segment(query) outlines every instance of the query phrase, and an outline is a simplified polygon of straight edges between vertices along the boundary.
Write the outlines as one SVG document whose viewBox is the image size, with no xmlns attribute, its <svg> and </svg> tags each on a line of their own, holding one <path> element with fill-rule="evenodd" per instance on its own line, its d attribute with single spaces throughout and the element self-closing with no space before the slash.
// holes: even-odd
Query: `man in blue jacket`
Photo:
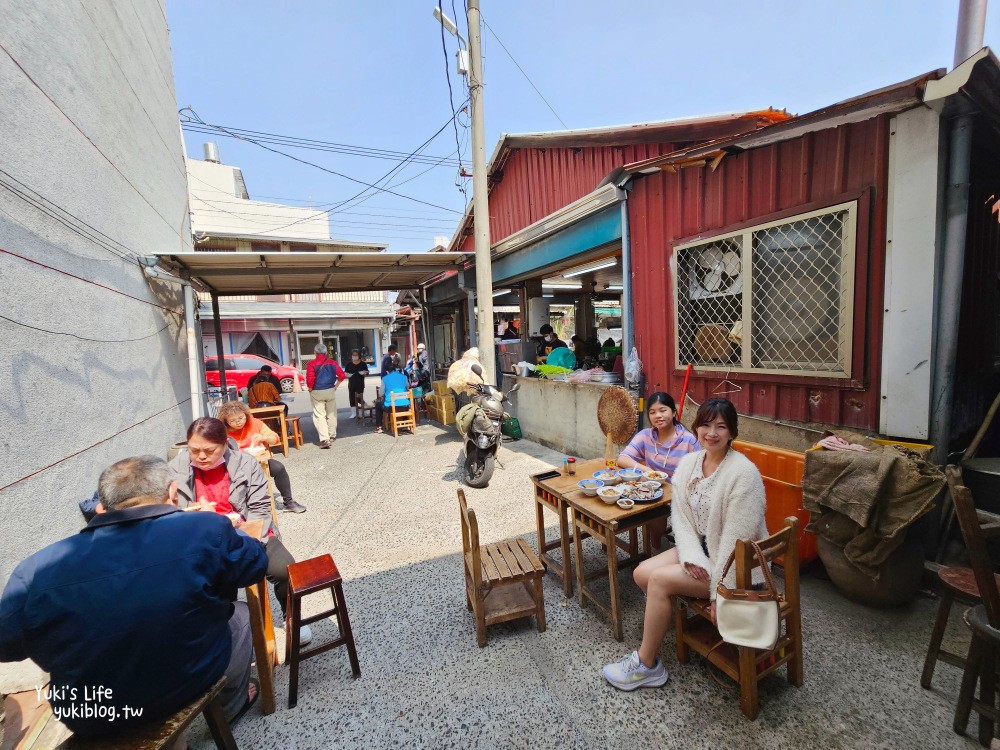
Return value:
<svg viewBox="0 0 1000 750">
<path fill-rule="evenodd" d="M 268 560 L 262 543 L 236 531 L 226 517 L 211 513 L 184 513 L 175 506 L 176 486 L 165 461 L 151 455 L 120 460 L 100 475 L 98 514 L 80 533 L 42 549 L 17 566 L 0 599 L 0 662 L 31 659 L 52 675 L 47 696 L 55 714 L 79 736 L 94 737 L 115 734 L 134 725 L 165 718 L 199 697 L 222 675 L 227 676 L 222 695 L 226 717 L 231 720 L 254 701 L 248 698 L 252 649 L 247 605 L 235 601 L 237 590 L 263 578 Z"/>
</svg>

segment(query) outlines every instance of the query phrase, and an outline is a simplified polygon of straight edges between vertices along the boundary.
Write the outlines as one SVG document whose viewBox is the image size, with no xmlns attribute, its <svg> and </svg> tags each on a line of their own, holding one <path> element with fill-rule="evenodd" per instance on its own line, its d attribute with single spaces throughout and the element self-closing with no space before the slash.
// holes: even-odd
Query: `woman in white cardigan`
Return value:
<svg viewBox="0 0 1000 750">
<path fill-rule="evenodd" d="M 760 473 L 752 462 L 730 446 L 738 434 L 737 413 L 732 403 L 722 397 L 704 401 L 691 427 L 704 449 L 681 458 L 673 478 L 671 518 L 676 547 L 645 561 L 634 570 L 634 579 L 647 596 L 642 645 L 619 662 L 607 665 L 602 670 L 609 683 L 622 690 L 663 686 L 669 675 L 658 657 L 659 648 L 671 622 L 671 596 L 680 595 L 712 599 L 713 620 L 715 594 L 724 566 L 738 539 L 761 539 L 767 536 L 765 520 L 765 492 Z M 735 572 L 732 568 L 726 578 L 727 585 L 735 587 Z M 761 571 L 755 570 L 754 582 L 763 581 Z"/>
</svg>

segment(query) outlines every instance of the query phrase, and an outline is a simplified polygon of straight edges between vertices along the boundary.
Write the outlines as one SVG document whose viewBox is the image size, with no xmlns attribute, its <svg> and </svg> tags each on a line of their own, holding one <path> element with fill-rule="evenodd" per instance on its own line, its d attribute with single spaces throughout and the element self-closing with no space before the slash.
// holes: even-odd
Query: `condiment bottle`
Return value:
<svg viewBox="0 0 1000 750">
<path fill-rule="evenodd" d="M 563 475 L 567 475 L 571 472 L 569 472 L 569 467 L 568 458 L 564 458 L 563 463 Z"/>
<path fill-rule="evenodd" d="M 576 457 L 571 456 L 566 459 L 568 467 L 568 473 L 571 475 L 575 475 L 575 469 Z"/>
</svg>

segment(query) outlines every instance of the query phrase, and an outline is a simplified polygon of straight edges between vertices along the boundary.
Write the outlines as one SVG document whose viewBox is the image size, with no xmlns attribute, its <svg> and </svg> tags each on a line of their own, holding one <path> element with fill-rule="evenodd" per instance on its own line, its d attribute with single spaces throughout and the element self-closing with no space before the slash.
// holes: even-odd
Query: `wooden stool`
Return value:
<svg viewBox="0 0 1000 750">
<path fill-rule="evenodd" d="M 286 417 L 286 422 L 296 449 L 300 449 L 304 441 L 301 429 L 299 416 Z"/>
<path fill-rule="evenodd" d="M 966 658 L 960 655 L 948 652 L 940 647 L 947 627 L 952 606 L 955 601 L 972 606 L 979 604 L 982 600 L 976 583 L 974 571 L 970 568 L 943 567 L 937 572 L 944 587 L 926 656 L 920 683 L 923 688 L 929 689 L 937 661 L 940 660 L 964 670 L 966 666 Z M 1000 586 L 1000 576 L 996 576 L 997 582 Z"/>
<path fill-rule="evenodd" d="M 288 707 L 293 708 L 297 703 L 298 672 L 301 661 L 341 645 L 347 646 L 353 677 L 360 677 L 360 668 L 342 586 L 342 578 L 330 554 L 288 565 L 289 588 L 286 621 L 286 662 L 290 668 Z M 340 637 L 300 652 L 300 627 L 336 614 Z M 326 590 L 331 590 L 334 602 L 334 608 L 303 619 L 301 612 L 302 599 L 307 595 Z"/>
</svg>

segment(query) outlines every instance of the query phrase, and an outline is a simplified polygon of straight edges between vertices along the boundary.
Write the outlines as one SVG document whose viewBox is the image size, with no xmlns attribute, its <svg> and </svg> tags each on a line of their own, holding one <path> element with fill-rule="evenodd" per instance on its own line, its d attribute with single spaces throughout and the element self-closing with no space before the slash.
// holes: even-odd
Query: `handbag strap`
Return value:
<svg viewBox="0 0 1000 750">
<path fill-rule="evenodd" d="M 771 573 L 770 566 L 758 542 L 751 540 L 749 541 L 760 564 L 768 590 L 773 595 L 775 599 L 780 601 L 782 597 L 775 584 Z M 730 554 L 720 576 L 719 581 L 718 588 L 721 589 L 729 590 L 723 582 L 735 560 L 735 548 Z"/>
</svg>

